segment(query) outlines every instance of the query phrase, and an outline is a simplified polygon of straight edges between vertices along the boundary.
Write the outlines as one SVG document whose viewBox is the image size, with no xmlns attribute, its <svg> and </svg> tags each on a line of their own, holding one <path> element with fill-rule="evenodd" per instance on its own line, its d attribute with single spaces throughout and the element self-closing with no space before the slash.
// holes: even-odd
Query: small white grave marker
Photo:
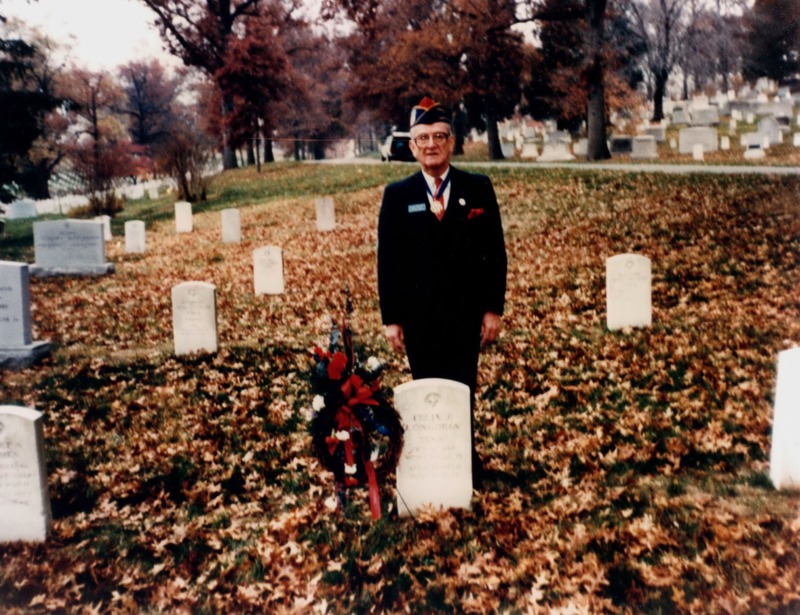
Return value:
<svg viewBox="0 0 800 615">
<path fill-rule="evenodd" d="M 694 144 L 692 152 L 693 154 L 693 160 L 698 161 L 704 161 L 704 148 L 703 144 Z"/>
<path fill-rule="evenodd" d="M 335 228 L 335 215 L 334 202 L 332 197 L 323 197 L 316 200 L 316 218 L 317 230 L 320 232 L 333 231 Z"/>
<path fill-rule="evenodd" d="M 770 463 L 770 478 L 776 489 L 793 488 L 800 488 L 800 348 L 794 348 L 778 353 L 776 394 L 775 394 Z"/>
<path fill-rule="evenodd" d="M 102 223 L 104 231 L 104 237 L 105 241 L 110 241 L 113 239 L 111 227 L 111 217 L 107 215 L 103 215 L 99 216 L 95 216 L 94 220 Z"/>
<path fill-rule="evenodd" d="M 281 294 L 285 292 L 284 284 L 283 257 L 281 248 L 274 246 L 266 246 L 253 250 L 254 276 L 255 295 L 268 294 Z"/>
<path fill-rule="evenodd" d="M 140 220 L 126 221 L 124 226 L 125 234 L 125 239 L 126 253 L 144 253 L 146 250 L 146 235 L 145 222 Z"/>
<path fill-rule="evenodd" d="M 793 133 L 793 146 L 796 148 L 800 148 L 800 132 L 797 132 Z"/>
<path fill-rule="evenodd" d="M 223 243 L 241 243 L 241 223 L 240 210 L 235 208 L 223 209 L 221 213 L 222 239 Z"/>
<path fill-rule="evenodd" d="M 191 203 L 184 201 L 175 202 L 175 213 L 176 233 L 191 233 L 193 229 L 192 211 L 192 207 Z"/>
<path fill-rule="evenodd" d="M 42 421 L 42 414 L 32 409 L 18 406 L 0 405 L 0 542 L 23 541 L 45 541 L 51 522 L 51 512 L 46 473 Z"/>
<path fill-rule="evenodd" d="M 651 260 L 644 256 L 633 254 L 620 254 L 606 259 L 607 326 L 609 330 L 616 330 L 628 327 L 647 327 L 652 324 L 651 275 Z"/>
<path fill-rule="evenodd" d="M 720 139 L 720 148 L 722 151 L 726 151 L 730 150 L 730 137 L 728 136 L 721 136 Z"/>
<path fill-rule="evenodd" d="M 470 509 L 472 489 L 472 469 L 470 395 L 469 387 L 461 383 L 443 379 L 421 379 L 399 385 L 394 389 L 395 405 L 405 428 L 404 444 L 397 470 L 397 502 L 399 515 L 412 514 L 424 506 Z"/>
<path fill-rule="evenodd" d="M 176 355 L 182 355 L 197 352 L 214 353 L 218 350 L 216 308 L 216 287 L 212 284 L 204 282 L 191 281 L 178 284 L 172 288 L 174 350 Z"/>
</svg>

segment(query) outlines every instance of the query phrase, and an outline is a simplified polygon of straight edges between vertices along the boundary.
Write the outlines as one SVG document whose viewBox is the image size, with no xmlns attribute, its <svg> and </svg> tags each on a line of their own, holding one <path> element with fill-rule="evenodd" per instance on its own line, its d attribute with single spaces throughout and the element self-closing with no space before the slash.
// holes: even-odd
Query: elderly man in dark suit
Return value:
<svg viewBox="0 0 800 615">
<path fill-rule="evenodd" d="M 382 318 L 388 343 L 397 351 L 406 350 L 413 378 L 445 378 L 468 384 L 474 400 L 480 347 L 498 337 L 504 306 L 506 279 L 506 253 L 499 209 L 493 187 L 488 177 L 459 170 L 449 165 L 455 142 L 450 130 L 451 113 L 443 106 L 425 97 L 411 112 L 411 149 L 422 170 L 385 188 L 378 227 L 378 286 Z"/>
</svg>

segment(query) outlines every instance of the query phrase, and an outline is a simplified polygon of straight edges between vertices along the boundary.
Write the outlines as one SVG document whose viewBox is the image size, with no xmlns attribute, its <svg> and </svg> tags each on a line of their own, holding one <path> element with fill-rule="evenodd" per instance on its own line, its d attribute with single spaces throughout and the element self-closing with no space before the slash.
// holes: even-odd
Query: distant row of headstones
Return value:
<svg viewBox="0 0 800 615">
<path fill-rule="evenodd" d="M 0 367 L 19 368 L 31 365 L 50 352 L 50 343 L 32 341 L 29 281 L 30 276 L 78 275 L 105 275 L 114 271 L 114 264 L 106 260 L 106 242 L 111 239 L 110 217 L 102 216 L 92 220 L 75 220 L 69 219 L 37 222 L 33 223 L 35 261 L 32 265 L 0 261 Z M 214 286 L 203 282 L 186 281 L 173 288 L 173 318 L 176 355 L 200 351 L 216 352 L 216 299 Z M 277 246 L 263 246 L 253 250 L 254 291 L 256 295 L 275 295 L 285 293 L 282 249 Z M 125 253 L 145 253 L 147 248 L 145 223 L 139 219 L 125 222 Z M 237 243 L 241 241 L 241 223 L 239 209 L 228 208 L 221 212 L 222 242 Z M 335 230 L 335 214 L 333 198 L 325 197 L 316 201 L 317 229 L 322 232 Z M 178 201 L 175 206 L 175 228 L 177 233 L 191 233 L 193 228 L 191 203 Z"/>
<path fill-rule="evenodd" d="M 519 155 L 523 160 L 537 160 L 541 162 L 568 162 L 587 153 L 588 139 L 580 139 L 570 148 L 571 138 L 560 131 L 545 135 L 541 155 L 537 145 L 517 135 L 514 141 L 502 142 L 503 155 L 509 158 Z M 721 135 L 716 127 L 705 125 L 685 126 L 678 131 L 678 139 L 671 139 L 669 146 L 682 154 L 692 154 L 692 159 L 702 161 L 707 153 L 731 150 L 731 135 L 736 133 L 737 119 L 730 119 L 728 135 Z M 608 145 L 611 155 L 628 155 L 634 159 L 654 160 L 658 158 L 658 144 L 666 141 L 666 127 L 662 125 L 644 126 L 642 135 L 616 135 L 609 138 Z M 785 129 L 772 117 L 765 117 L 758 123 L 757 131 L 742 134 L 738 139 L 744 149 L 745 160 L 764 158 L 770 146 L 783 144 Z M 800 148 L 800 132 L 795 132 L 792 137 L 792 145 Z"/>
</svg>

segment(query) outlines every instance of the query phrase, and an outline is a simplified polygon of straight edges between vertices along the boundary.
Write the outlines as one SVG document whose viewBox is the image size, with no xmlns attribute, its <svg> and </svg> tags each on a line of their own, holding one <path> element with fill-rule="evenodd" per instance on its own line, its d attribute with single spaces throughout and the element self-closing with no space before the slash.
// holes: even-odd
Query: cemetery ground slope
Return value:
<svg viewBox="0 0 800 615">
<path fill-rule="evenodd" d="M 684 176 L 501 169 L 491 172 L 502 207 L 509 258 L 508 299 L 503 337 L 482 355 L 477 408 L 477 443 L 490 475 L 468 511 L 425 512 L 409 520 L 395 517 L 391 484 L 383 487 L 384 519 L 371 522 L 365 492 L 355 491 L 343 515 L 334 515 L 325 505 L 333 483 L 310 453 L 311 347 L 326 344 L 331 315 L 339 317 L 343 287 L 351 288 L 355 310 L 351 324 L 364 351 L 388 362 L 386 387 L 408 380 L 406 368 L 382 340 L 375 285 L 375 230 L 382 185 L 412 168 L 275 165 L 261 175 L 241 170 L 216 179 L 207 204 L 197 206 L 192 237 L 175 235 L 170 201 L 131 203 L 114 226 L 139 216 L 148 221 L 146 254 L 127 255 L 119 236 L 107 245 L 116 272 L 99 278 L 49 278 L 32 280 L 34 339 L 51 339 L 54 354 L 36 368 L 1 374 L 0 403 L 28 405 L 43 411 L 54 525 L 45 545 L 0 545 L 0 610 L 11 613 L 90 612 L 730 613 L 795 613 L 800 611 L 800 493 L 773 490 L 768 475 L 777 352 L 800 344 L 798 285 L 800 179 L 787 177 Z M 653 259 L 653 327 L 611 333 L 605 327 L 605 258 L 630 251 Z M 172 353 L 170 288 L 187 279 L 211 282 L 217 286 L 220 351 L 213 356 L 174 357 Z M 286 292 L 278 296 L 254 296 L 251 251 L 264 244 L 284 248 Z M 320 235 L 314 228 L 314 198 L 325 194 L 336 200 L 337 229 Z M 220 242 L 220 208 L 241 206 L 243 243 Z"/>
</svg>

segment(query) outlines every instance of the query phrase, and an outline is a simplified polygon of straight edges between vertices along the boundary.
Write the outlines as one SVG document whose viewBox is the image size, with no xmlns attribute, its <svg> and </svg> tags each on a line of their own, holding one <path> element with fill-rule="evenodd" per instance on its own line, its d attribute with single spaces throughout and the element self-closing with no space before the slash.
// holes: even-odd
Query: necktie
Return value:
<svg viewBox="0 0 800 615">
<path fill-rule="evenodd" d="M 442 186 L 442 179 L 436 176 L 434 180 L 435 184 L 435 188 L 433 196 L 432 211 L 436 216 L 439 221 L 441 221 L 445 213 L 444 200 L 444 190 L 441 190 Z"/>
</svg>

